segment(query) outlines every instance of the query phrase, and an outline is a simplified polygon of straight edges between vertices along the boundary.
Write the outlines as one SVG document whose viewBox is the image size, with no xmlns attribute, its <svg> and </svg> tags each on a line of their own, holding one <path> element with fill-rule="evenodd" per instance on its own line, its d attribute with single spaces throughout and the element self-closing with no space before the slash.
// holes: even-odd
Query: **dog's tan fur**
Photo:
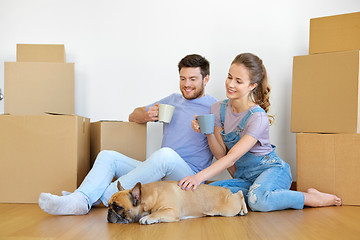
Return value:
<svg viewBox="0 0 360 240">
<path fill-rule="evenodd" d="M 108 221 L 114 223 L 125 223 L 140 222 L 140 224 L 150 224 L 162 222 L 173 222 L 181 219 L 193 217 L 214 216 L 218 215 L 225 216 L 245 215 L 248 213 L 242 192 L 241 190 L 234 195 L 229 189 L 202 184 L 194 191 L 185 191 L 180 188 L 175 181 L 161 181 L 141 185 L 139 182 L 132 190 L 124 190 L 118 183 L 119 192 L 116 193 L 109 199 Z"/>
</svg>

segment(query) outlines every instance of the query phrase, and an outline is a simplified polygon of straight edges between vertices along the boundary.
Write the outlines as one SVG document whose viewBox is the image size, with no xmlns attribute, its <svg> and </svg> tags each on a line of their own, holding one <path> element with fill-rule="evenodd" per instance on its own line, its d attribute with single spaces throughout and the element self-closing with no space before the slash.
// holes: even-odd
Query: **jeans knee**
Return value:
<svg viewBox="0 0 360 240">
<path fill-rule="evenodd" d="M 155 161 L 160 161 L 164 162 L 171 161 L 177 154 L 173 149 L 166 147 L 165 147 L 156 151 L 151 157 Z"/>
<path fill-rule="evenodd" d="M 111 150 L 102 150 L 97 156 L 96 161 L 95 159 L 94 166 L 95 164 L 104 163 L 110 164 L 112 163 L 114 159 L 113 155 L 115 151 Z"/>
<path fill-rule="evenodd" d="M 172 155 L 177 154 L 172 148 L 166 147 L 164 147 L 162 148 L 157 151 L 156 152 L 156 153 L 161 155 L 164 156 L 174 156 Z"/>
<path fill-rule="evenodd" d="M 165 147 L 156 151 L 147 161 L 151 162 L 152 165 L 156 165 L 158 166 L 166 172 L 171 169 L 175 167 L 180 159 L 182 160 L 180 156 L 172 149 L 167 147 Z"/>
<path fill-rule="evenodd" d="M 266 212 L 271 211 L 273 210 L 269 203 L 268 199 L 270 194 L 271 194 L 270 191 L 268 191 L 262 192 L 254 190 L 257 188 L 252 187 L 254 188 L 250 188 L 248 195 L 248 204 L 252 211 Z"/>
</svg>

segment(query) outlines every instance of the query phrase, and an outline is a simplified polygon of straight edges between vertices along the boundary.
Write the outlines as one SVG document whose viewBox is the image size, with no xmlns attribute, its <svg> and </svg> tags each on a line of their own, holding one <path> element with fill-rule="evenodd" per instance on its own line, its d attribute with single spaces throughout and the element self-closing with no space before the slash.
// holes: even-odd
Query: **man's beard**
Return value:
<svg viewBox="0 0 360 240">
<path fill-rule="evenodd" d="M 190 100 L 196 99 L 203 95 L 204 91 L 204 90 L 203 86 L 201 89 L 198 89 L 191 93 L 191 95 L 188 95 L 183 88 L 182 90 L 181 88 L 182 95 L 183 95 L 185 99 Z"/>
</svg>

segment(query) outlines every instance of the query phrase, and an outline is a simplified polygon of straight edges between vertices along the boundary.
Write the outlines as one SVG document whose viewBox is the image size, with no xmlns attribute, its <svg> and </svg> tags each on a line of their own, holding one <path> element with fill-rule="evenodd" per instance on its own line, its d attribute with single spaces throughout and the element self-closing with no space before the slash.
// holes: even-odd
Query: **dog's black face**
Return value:
<svg viewBox="0 0 360 240">
<path fill-rule="evenodd" d="M 140 218 L 140 215 L 134 215 L 129 211 L 125 211 L 125 209 L 123 207 L 119 206 L 114 202 L 109 206 L 107 218 L 108 222 L 113 223 L 124 223 L 122 224 L 138 222 Z"/>
<path fill-rule="evenodd" d="M 131 223 L 138 222 L 140 218 L 147 213 L 143 213 L 141 207 L 139 206 L 140 204 L 141 184 L 139 182 L 132 190 L 124 190 L 118 182 L 118 187 L 119 191 L 112 196 L 109 201 L 109 206 L 107 220 L 111 223 Z"/>
</svg>

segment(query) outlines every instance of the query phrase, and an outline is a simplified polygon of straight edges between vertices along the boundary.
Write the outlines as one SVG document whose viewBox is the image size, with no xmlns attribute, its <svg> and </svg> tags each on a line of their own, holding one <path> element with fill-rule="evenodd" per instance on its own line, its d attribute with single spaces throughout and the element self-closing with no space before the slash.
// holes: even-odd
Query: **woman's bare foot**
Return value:
<svg viewBox="0 0 360 240">
<path fill-rule="evenodd" d="M 304 195 L 305 199 L 304 204 L 305 206 L 316 207 L 335 206 L 339 206 L 342 204 L 341 199 L 334 195 L 326 193 L 319 192 L 319 191 L 313 188 L 311 188 L 304 192 Z"/>
</svg>

